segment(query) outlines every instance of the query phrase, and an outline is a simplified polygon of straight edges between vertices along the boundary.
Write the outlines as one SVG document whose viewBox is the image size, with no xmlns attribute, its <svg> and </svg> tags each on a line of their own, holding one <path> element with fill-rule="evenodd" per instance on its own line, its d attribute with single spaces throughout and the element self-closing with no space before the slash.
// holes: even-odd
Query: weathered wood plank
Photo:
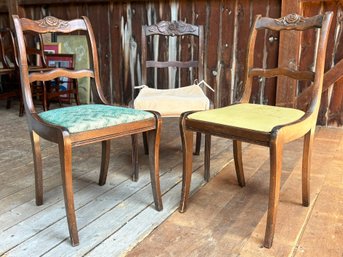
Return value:
<svg viewBox="0 0 343 257">
<path fill-rule="evenodd" d="M 300 34 L 296 32 L 280 32 L 279 57 L 279 63 L 278 63 L 280 67 L 287 67 L 295 69 L 299 62 L 300 36 Z M 294 80 L 286 77 L 281 77 L 278 81 L 277 87 L 276 98 L 276 105 L 281 106 L 293 106 L 294 102 L 294 98 L 296 94 L 297 86 Z M 290 13 L 302 13 L 301 6 L 298 2 L 298 0 L 283 0 L 281 10 L 281 16 L 284 16 Z M 288 45 L 299 45 L 299 48 L 289 48 Z"/>
</svg>

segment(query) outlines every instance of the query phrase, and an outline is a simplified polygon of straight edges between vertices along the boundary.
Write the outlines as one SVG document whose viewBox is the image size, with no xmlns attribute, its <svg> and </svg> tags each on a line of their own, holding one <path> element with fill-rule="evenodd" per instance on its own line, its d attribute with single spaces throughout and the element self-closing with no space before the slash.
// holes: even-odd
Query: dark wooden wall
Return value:
<svg viewBox="0 0 343 257">
<path fill-rule="evenodd" d="M 310 1 L 312 2 L 305 1 L 303 4 L 303 12 L 305 16 L 315 15 L 324 11 L 333 11 L 335 15 L 334 17 L 329 39 L 326 58 L 326 64 L 325 71 L 329 70 L 343 60 L 343 9 L 342 1 Z M 330 85 L 323 85 L 328 88 L 323 93 L 321 102 L 321 106 L 318 119 L 318 123 L 322 125 L 326 125 L 343 126 L 343 79 L 339 79 L 338 81 Z M 315 40 L 314 35 L 307 35 L 303 37 L 302 51 L 302 55 L 306 57 L 309 53 L 306 51 L 307 45 Z"/>
<path fill-rule="evenodd" d="M 133 87 L 140 84 L 140 78 L 141 26 L 162 20 L 178 19 L 196 24 L 203 24 L 205 28 L 206 54 L 205 59 L 206 67 L 205 78 L 207 82 L 215 88 L 215 93 L 208 92 L 216 107 L 228 105 L 239 97 L 242 87 L 242 81 L 246 44 L 251 23 L 255 14 L 273 17 L 280 17 L 282 10 L 292 10 L 292 5 L 306 16 L 329 10 L 335 10 L 336 17 L 332 31 L 327 59 L 327 70 L 334 66 L 343 56 L 342 42 L 342 6 L 340 1 L 290 0 L 269 0 L 265 1 L 243 0 L 234 0 L 188 1 L 184 0 L 174 1 L 131 1 L 99 0 L 95 1 L 85 0 L 7 0 L 12 13 L 17 13 L 21 16 L 38 19 L 50 14 L 63 19 L 71 19 L 85 15 L 90 18 L 96 34 L 102 79 L 102 85 L 106 95 L 112 103 L 126 104 L 131 100 L 133 93 Z M 326 90 L 323 96 L 323 102 L 319 120 L 320 124 L 343 126 L 342 81 L 340 80 Z M 251 101 L 260 103 L 279 104 L 278 97 L 289 94 L 288 100 L 292 101 L 292 92 L 287 87 L 286 83 L 277 84 L 276 79 L 262 80 L 256 80 Z M 256 55 L 256 60 L 262 66 L 275 66 L 278 62 L 280 38 L 278 34 L 259 33 L 258 38 L 259 43 L 257 52 L 262 52 L 269 49 L 267 58 Z M 307 55 L 307 44 L 313 40 L 309 37 L 304 37 L 301 41 L 301 55 Z M 298 66 L 311 65 L 305 63 Z M 301 90 L 302 85 L 296 86 Z"/>
<path fill-rule="evenodd" d="M 141 39 L 141 25 L 163 20 L 177 19 L 196 24 L 203 24 L 205 28 L 206 54 L 205 56 L 206 68 L 205 80 L 215 88 L 215 94 L 208 92 L 216 106 L 224 106 L 235 100 L 241 91 L 245 51 L 250 25 L 256 13 L 273 17 L 280 17 L 280 0 L 259 1 L 245 0 L 228 1 L 135 1 L 129 2 L 107 1 L 73 1 L 74 3 L 63 4 L 59 2 L 55 4 L 34 4 L 40 2 L 50 3 L 54 1 L 18 1 L 19 7 L 23 8 L 25 17 L 37 19 L 47 15 L 51 15 L 64 19 L 70 19 L 85 15 L 89 17 L 92 23 L 98 42 L 103 87 L 109 99 L 113 102 L 126 105 L 132 98 L 132 88 L 140 84 L 138 70 L 140 65 Z M 274 104 L 275 100 L 275 82 L 255 82 L 263 84 L 263 90 L 254 90 L 253 101 Z M 272 51 L 266 59 L 260 62 L 277 64 L 278 41 L 272 42 L 263 39 L 271 35 L 262 34 L 260 38 L 261 42 L 259 46 L 261 51 L 267 46 L 272 46 Z M 185 82 L 186 86 L 190 82 Z"/>
</svg>

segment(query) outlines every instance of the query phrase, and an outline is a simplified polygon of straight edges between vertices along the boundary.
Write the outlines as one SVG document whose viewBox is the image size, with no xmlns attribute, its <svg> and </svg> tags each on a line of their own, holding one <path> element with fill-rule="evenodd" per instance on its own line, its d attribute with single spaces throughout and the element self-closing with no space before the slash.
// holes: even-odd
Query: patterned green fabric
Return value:
<svg viewBox="0 0 343 257">
<path fill-rule="evenodd" d="M 70 133 L 75 133 L 87 131 L 132 122 L 151 118 L 155 117 L 152 113 L 140 110 L 128 108 L 97 104 L 90 104 L 88 105 L 81 105 L 50 110 L 39 114 L 39 115 L 44 121 L 67 128 Z"/>
</svg>

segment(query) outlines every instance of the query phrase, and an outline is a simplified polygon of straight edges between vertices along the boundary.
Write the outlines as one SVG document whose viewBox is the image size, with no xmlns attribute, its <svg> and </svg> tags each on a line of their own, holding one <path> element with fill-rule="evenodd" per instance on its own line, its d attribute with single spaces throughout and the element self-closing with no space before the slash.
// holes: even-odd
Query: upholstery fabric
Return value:
<svg viewBox="0 0 343 257">
<path fill-rule="evenodd" d="M 184 87 L 175 89 L 155 89 L 144 86 L 140 91 L 138 95 L 134 101 L 134 108 L 142 110 L 154 110 L 159 112 L 162 116 L 167 117 L 178 117 L 182 113 L 186 111 L 195 110 L 209 110 L 210 102 L 199 85 L 193 85 Z"/>
<path fill-rule="evenodd" d="M 139 110 L 135 110 L 130 108 L 120 107 L 98 104 L 91 104 L 87 105 L 81 105 L 50 110 L 39 114 L 40 117 L 45 121 L 49 123 L 67 128 L 70 133 L 75 133 L 87 131 L 132 122 L 151 118 L 155 117 L 152 113 Z"/>
<path fill-rule="evenodd" d="M 266 105 L 250 104 L 246 103 L 247 104 L 239 104 L 221 108 L 205 111 L 194 113 L 188 116 L 189 119 L 204 121 L 218 124 L 248 129 L 256 131 L 266 132 L 270 132 L 275 126 L 279 125 L 283 125 L 297 120 L 303 116 L 304 112 L 300 110 L 289 108 L 272 106 Z"/>
</svg>

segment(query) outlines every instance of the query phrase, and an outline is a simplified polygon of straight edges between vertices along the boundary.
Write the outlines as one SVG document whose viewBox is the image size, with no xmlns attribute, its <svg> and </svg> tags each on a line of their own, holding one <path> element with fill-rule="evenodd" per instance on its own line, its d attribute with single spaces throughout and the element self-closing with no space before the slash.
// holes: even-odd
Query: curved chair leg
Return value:
<svg viewBox="0 0 343 257">
<path fill-rule="evenodd" d="M 303 152 L 302 171 L 302 200 L 303 206 L 309 206 L 310 198 L 310 176 L 311 158 L 312 148 L 314 136 L 315 129 L 313 128 L 305 135 L 304 140 Z"/>
<path fill-rule="evenodd" d="M 196 141 L 194 155 L 198 155 L 200 154 L 201 142 L 201 134 L 200 132 L 196 132 Z"/>
<path fill-rule="evenodd" d="M 110 156 L 110 140 L 100 142 L 102 143 L 102 149 L 101 166 L 99 180 L 99 185 L 102 186 L 106 183 L 106 182 L 108 171 Z"/>
<path fill-rule="evenodd" d="M 42 168 L 42 161 L 40 143 L 40 139 L 38 134 L 37 134 L 33 131 L 31 131 L 30 134 L 32 148 L 33 154 L 34 164 L 35 180 L 35 184 L 36 204 L 38 206 L 43 204 L 43 189 Z"/>
<path fill-rule="evenodd" d="M 233 153 L 234 157 L 235 167 L 238 183 L 241 187 L 243 187 L 245 186 L 245 182 L 243 166 L 242 157 L 242 145 L 241 141 L 233 140 Z"/>
<path fill-rule="evenodd" d="M 147 132 L 144 132 L 142 133 L 143 139 L 144 152 L 147 156 L 149 154 L 149 150 L 147 138 Z"/>
<path fill-rule="evenodd" d="M 192 152 L 193 146 L 193 132 L 186 130 L 184 126 L 184 119 L 185 118 L 181 117 L 180 122 L 180 132 L 182 141 L 183 157 L 183 170 L 182 189 L 181 200 L 179 210 L 180 213 L 185 212 L 187 205 L 187 200 L 188 202 L 190 188 L 192 172 L 192 160 L 193 156 Z"/>
<path fill-rule="evenodd" d="M 160 187 L 159 166 L 159 151 L 160 141 L 161 123 L 161 119 L 157 119 L 157 122 L 156 129 L 151 131 L 146 132 L 149 150 L 149 159 L 150 173 L 152 188 L 153 196 L 156 210 L 161 211 L 163 208 L 161 193 Z"/>
<path fill-rule="evenodd" d="M 136 182 L 139 178 L 139 174 L 138 157 L 138 143 L 137 134 L 133 134 L 135 135 L 131 135 L 132 145 L 132 169 L 133 167 L 132 174 L 132 180 Z"/>
<path fill-rule="evenodd" d="M 210 178 L 210 162 L 211 144 L 211 135 L 209 134 L 205 134 L 205 148 L 204 165 L 204 180 L 208 182 Z"/>
<path fill-rule="evenodd" d="M 61 167 L 62 183 L 63 184 L 64 198 L 66 213 L 67 218 L 70 237 L 72 246 L 75 246 L 79 244 L 79 240 L 77 227 L 76 220 L 74 204 L 74 198 L 72 180 L 72 149 L 71 144 L 68 139 L 62 139 L 63 141 L 59 143 L 59 147 Z"/>
<path fill-rule="evenodd" d="M 275 228 L 276 217 L 280 191 L 280 185 L 282 166 L 282 158 L 283 144 L 275 142 L 271 142 L 270 149 L 270 179 L 269 198 L 268 211 L 266 229 L 264 241 L 264 247 L 269 248 L 272 246 Z"/>
</svg>

